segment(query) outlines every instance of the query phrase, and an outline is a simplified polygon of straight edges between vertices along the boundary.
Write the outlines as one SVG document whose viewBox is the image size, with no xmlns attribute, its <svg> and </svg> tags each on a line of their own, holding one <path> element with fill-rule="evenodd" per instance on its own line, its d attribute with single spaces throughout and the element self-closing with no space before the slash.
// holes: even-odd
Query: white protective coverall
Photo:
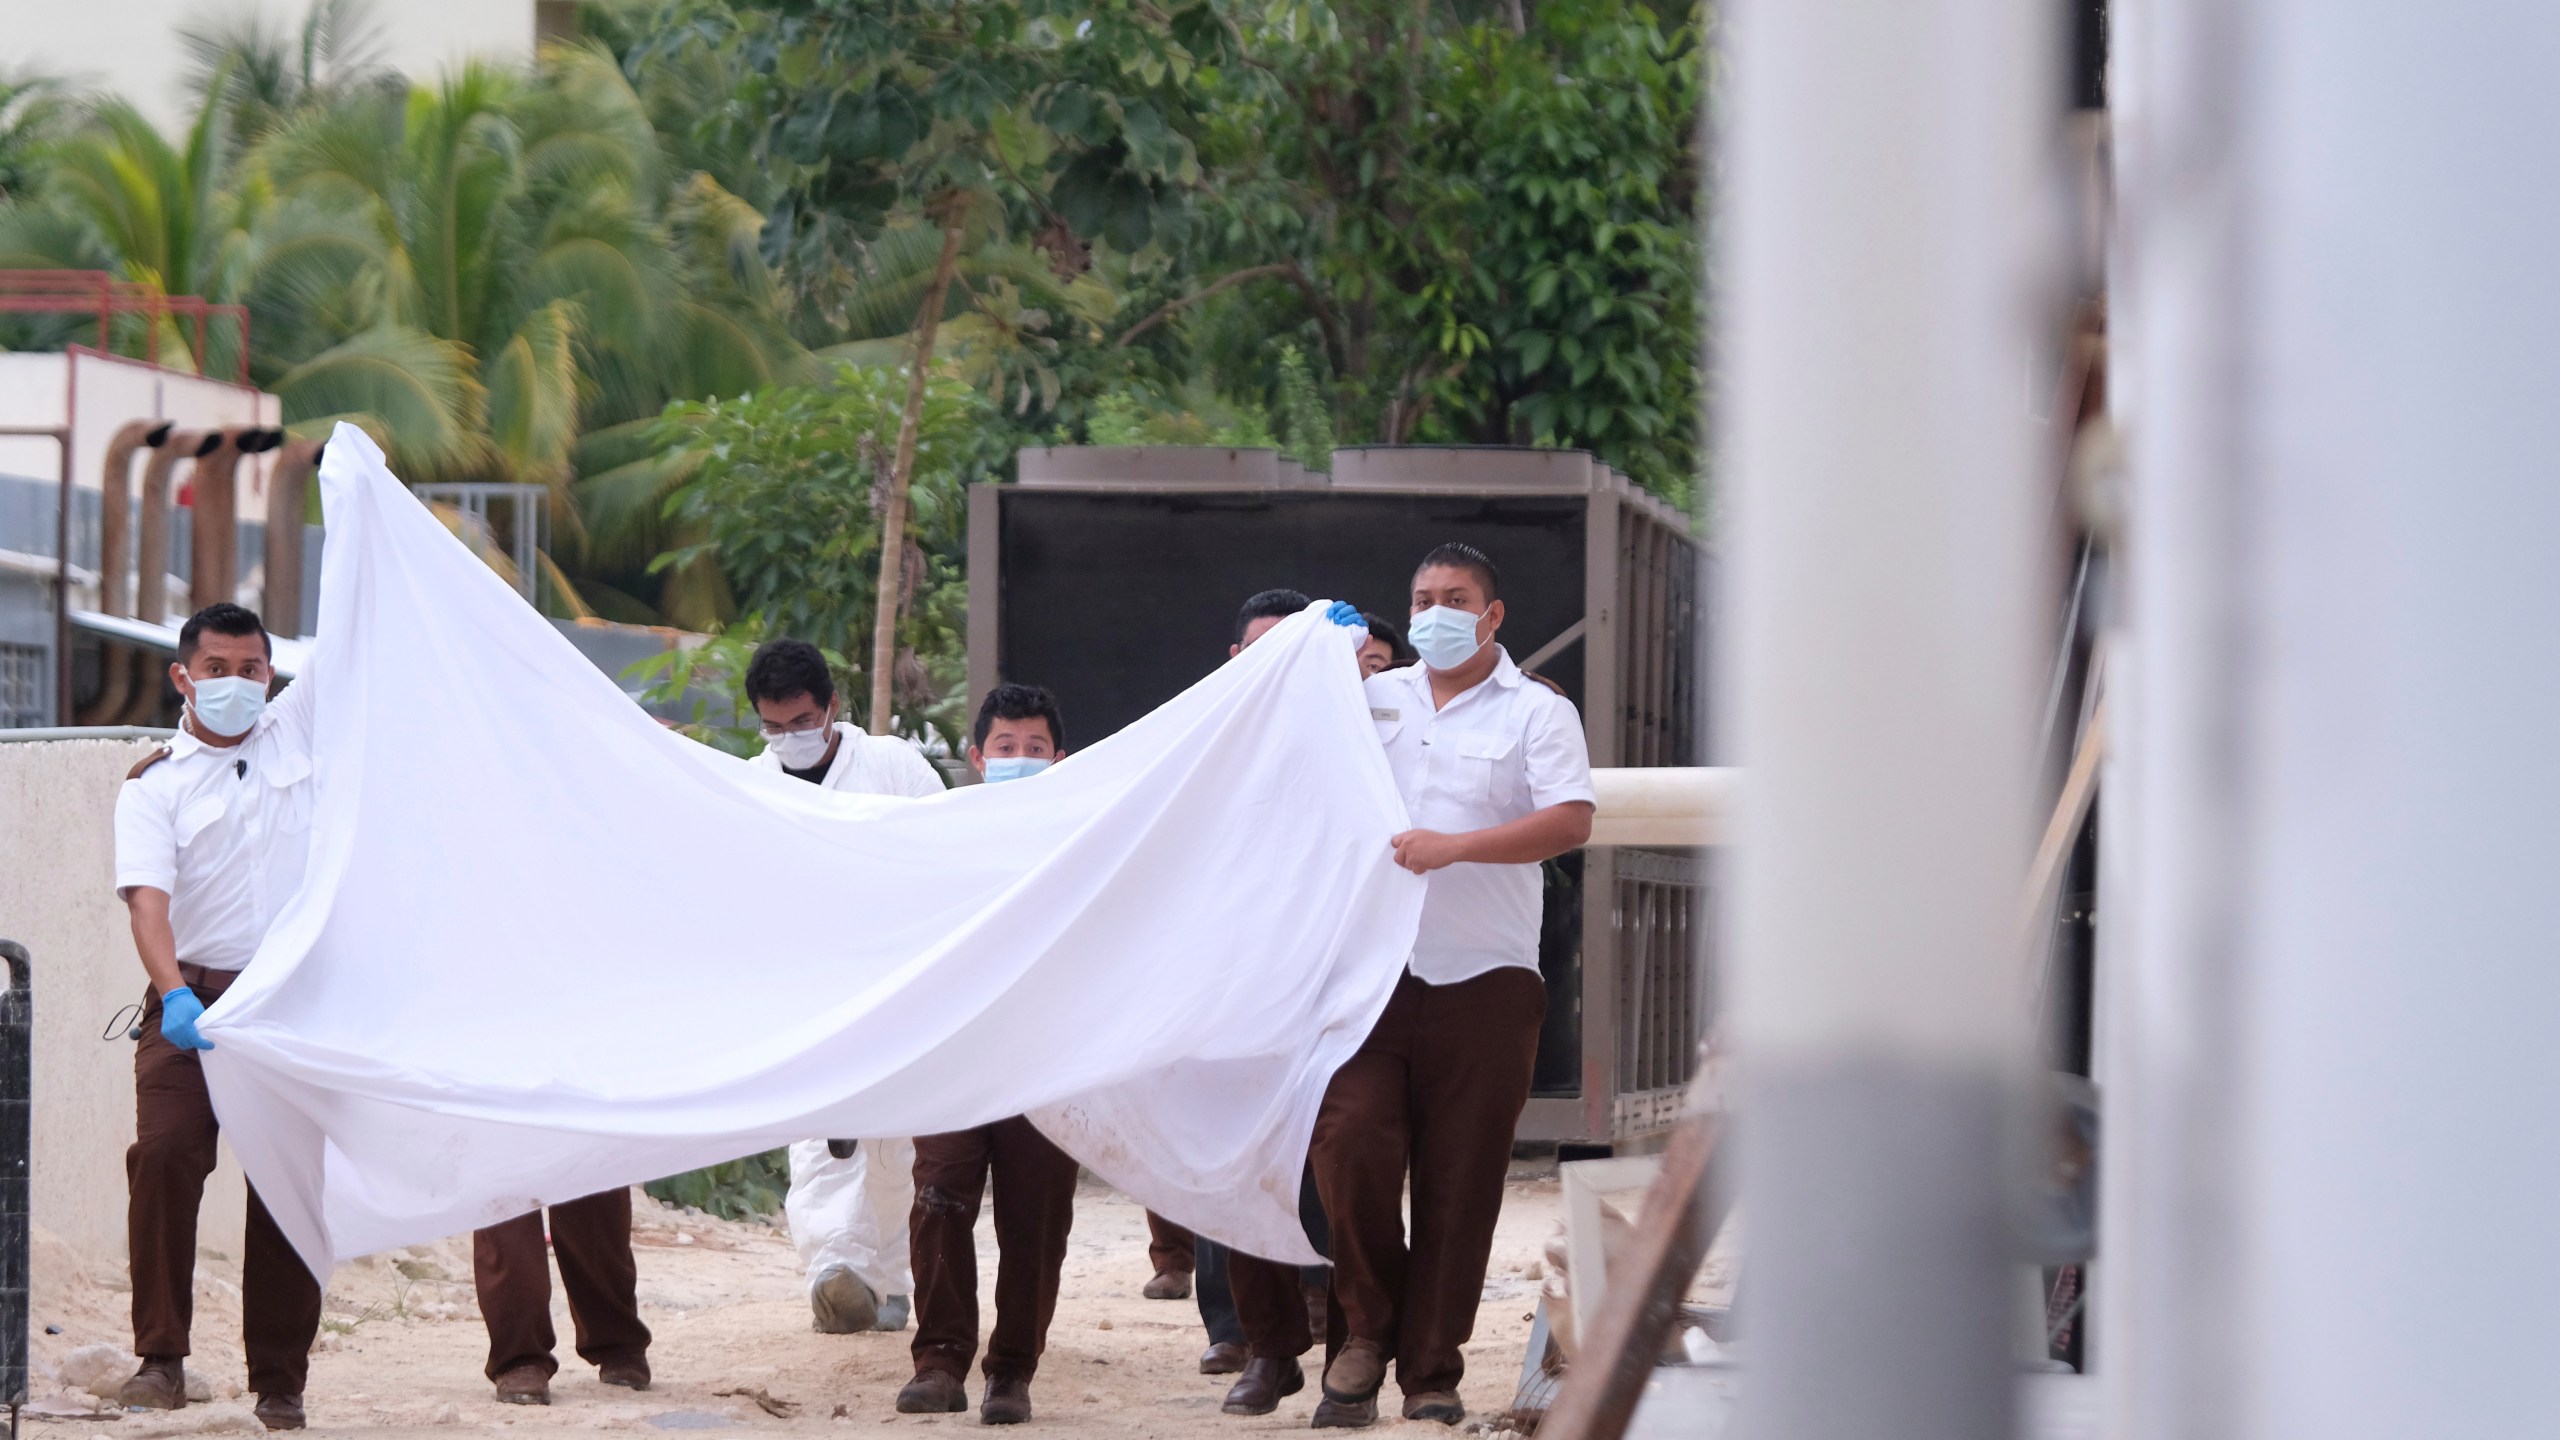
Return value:
<svg viewBox="0 0 2560 1440">
<path fill-rule="evenodd" d="M 828 1269 L 847 1268 L 880 1298 L 912 1294 L 908 1220 L 913 1201 L 913 1146 L 910 1138 L 862 1139 L 851 1157 L 836 1159 L 823 1139 L 798 1141 L 789 1146 L 790 1188 L 784 1205 L 790 1231 L 812 1288 Z M 837 751 L 818 785 L 846 793 L 918 797 L 941 794 L 947 788 L 936 769 L 909 741 L 872 735 L 839 721 Z M 780 773 L 781 759 L 768 748 L 749 763 Z"/>
</svg>

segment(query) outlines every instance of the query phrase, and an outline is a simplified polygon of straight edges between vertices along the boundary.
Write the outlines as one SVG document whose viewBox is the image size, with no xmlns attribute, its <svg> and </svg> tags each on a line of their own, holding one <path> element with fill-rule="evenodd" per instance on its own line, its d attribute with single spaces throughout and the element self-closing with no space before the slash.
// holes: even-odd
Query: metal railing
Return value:
<svg viewBox="0 0 2560 1440">
<path fill-rule="evenodd" d="M 513 584 L 530 604 L 537 601 L 540 555 L 548 546 L 549 491 L 541 485 L 475 482 L 422 484 L 410 487 L 420 501 L 450 509 L 461 518 L 465 542 L 484 555 L 501 554 L 511 563 Z"/>
</svg>

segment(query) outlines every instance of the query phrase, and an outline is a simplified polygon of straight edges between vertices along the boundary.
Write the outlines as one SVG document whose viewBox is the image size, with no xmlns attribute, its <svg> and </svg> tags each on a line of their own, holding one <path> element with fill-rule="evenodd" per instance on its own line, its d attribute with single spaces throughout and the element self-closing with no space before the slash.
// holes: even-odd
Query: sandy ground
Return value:
<svg viewBox="0 0 2560 1440">
<path fill-rule="evenodd" d="M 977 1424 L 975 1376 L 967 1415 L 897 1416 L 892 1397 L 911 1374 L 907 1333 L 831 1336 L 812 1333 L 797 1258 L 782 1231 L 664 1208 L 642 1195 L 635 1227 L 643 1314 L 653 1333 L 654 1389 L 642 1394 L 602 1386 L 569 1349 L 570 1320 L 555 1287 L 554 1307 L 564 1363 L 550 1409 L 498 1406 L 481 1374 L 486 1345 L 472 1290 L 467 1236 L 355 1263 L 334 1276 L 306 1403 L 313 1433 L 378 1436 L 448 1433 L 456 1427 L 523 1432 L 728 1429 L 868 1435 Z M 1196 1361 L 1205 1344 L 1192 1303 L 1146 1302 L 1138 1292 L 1149 1275 L 1143 1211 L 1115 1192 L 1089 1179 L 1080 1192 L 1058 1313 L 1032 1394 L 1037 1429 L 1142 1440 L 1306 1430 L 1316 1396 L 1313 1384 L 1265 1418 L 1227 1417 L 1217 1409 L 1232 1378 L 1199 1375 Z M 1498 1412 L 1511 1398 L 1537 1297 L 1540 1250 L 1561 1214 L 1552 1165 L 1523 1161 L 1513 1170 L 1462 1393 L 1473 1416 Z M 200 1268 L 192 1372 L 210 1383 L 216 1399 L 166 1416 L 49 1420 L 37 1433 L 91 1440 L 256 1430 L 244 1406 L 236 1264 L 208 1251 Z M 38 1232 L 33 1293 L 34 1398 L 60 1397 L 59 1365 L 76 1346 L 131 1343 L 123 1267 L 91 1267 Z M 991 1318 L 995 1258 L 989 1222 L 979 1224 L 983 1325 Z M 1446 1434 L 1394 1420 L 1392 1384 L 1381 1428 Z M 760 1390 L 789 1413 L 769 1415 L 751 1393 Z"/>
</svg>

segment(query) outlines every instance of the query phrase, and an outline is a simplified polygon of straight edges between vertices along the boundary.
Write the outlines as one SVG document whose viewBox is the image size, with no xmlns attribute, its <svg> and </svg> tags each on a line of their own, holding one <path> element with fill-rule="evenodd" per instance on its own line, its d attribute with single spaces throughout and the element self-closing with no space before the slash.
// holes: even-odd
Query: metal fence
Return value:
<svg viewBox="0 0 2560 1440">
<path fill-rule="evenodd" d="M 541 485 L 493 483 L 451 483 L 413 485 L 413 493 L 423 502 L 448 508 L 460 516 L 466 543 L 486 557 L 493 553 L 509 560 L 514 585 L 529 603 L 537 602 L 540 556 L 548 541 L 549 491 Z"/>
<path fill-rule="evenodd" d="M 1613 931 L 1617 939 L 1618 991 L 1616 1078 L 1610 1127 L 1617 1136 L 1639 1134 L 1668 1125 L 1678 1116 L 1695 1064 L 1697 1045 L 1712 1013 L 1712 888 L 1704 853 L 1617 847 L 1613 859 Z"/>
</svg>

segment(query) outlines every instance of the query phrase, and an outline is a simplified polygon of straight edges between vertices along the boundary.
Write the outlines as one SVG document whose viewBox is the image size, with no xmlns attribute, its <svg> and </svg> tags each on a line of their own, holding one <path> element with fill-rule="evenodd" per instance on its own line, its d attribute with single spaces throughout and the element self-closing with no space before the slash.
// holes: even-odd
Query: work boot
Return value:
<svg viewBox="0 0 2560 1440">
<path fill-rule="evenodd" d="M 257 1399 L 253 1413 L 268 1431 L 300 1430 L 305 1428 L 306 1418 L 301 1396 L 293 1394 L 261 1394 Z"/>
<path fill-rule="evenodd" d="M 1028 1379 L 1007 1375 L 989 1377 L 981 1409 L 981 1423 L 985 1425 L 1017 1424 L 1027 1422 L 1032 1416 Z"/>
<path fill-rule="evenodd" d="M 895 1397 L 895 1408 L 898 1413 L 911 1414 L 955 1413 L 965 1411 L 967 1405 L 964 1385 L 960 1378 L 938 1369 L 920 1369 Z"/>
<path fill-rule="evenodd" d="M 1321 1388 L 1327 1398 L 1347 1405 L 1373 1400 L 1385 1378 L 1385 1359 L 1382 1346 L 1374 1340 L 1354 1339 L 1347 1341 L 1325 1370 Z"/>
<path fill-rule="evenodd" d="M 1454 1427 L 1465 1419 L 1465 1409 L 1459 1397 L 1453 1392 L 1425 1392 L 1406 1396 L 1401 1413 L 1406 1420 L 1419 1421 L 1431 1421 Z"/>
<path fill-rule="evenodd" d="M 647 1391 L 651 1388 L 652 1374 L 645 1357 L 609 1360 L 599 1365 L 599 1382 L 605 1385 L 622 1387 L 637 1391 Z"/>
<path fill-rule="evenodd" d="M 519 1405 L 550 1405 L 549 1373 L 539 1365 L 527 1364 L 515 1367 L 500 1374 L 494 1381 L 496 1399 L 501 1403 Z"/>
<path fill-rule="evenodd" d="M 820 1333 L 846 1334 L 874 1330 L 879 1322 L 879 1298 L 871 1287 L 846 1267 L 830 1267 L 817 1277 L 810 1289 L 813 1329 Z"/>
<path fill-rule="evenodd" d="M 1246 1346 L 1233 1342 L 1217 1342 L 1208 1347 L 1201 1357 L 1199 1364 L 1200 1373 L 1208 1375 L 1233 1374 L 1243 1370 L 1249 1358 Z"/>
<path fill-rule="evenodd" d="M 1282 1399 L 1303 1389 L 1305 1381 L 1302 1367 L 1294 1357 L 1256 1357 L 1251 1359 L 1225 1398 L 1221 1408 L 1226 1415 L 1257 1416 L 1273 1413 Z"/>
<path fill-rule="evenodd" d="M 144 1357 L 137 1372 L 120 1388 L 118 1406 L 130 1411 L 158 1410 L 173 1411 L 186 1405 L 183 1360 L 177 1357 Z"/>
<path fill-rule="evenodd" d="M 1142 1288 L 1142 1297 L 1151 1300 L 1180 1301 L 1191 1297 L 1193 1285 L 1192 1272 L 1177 1270 L 1164 1270 L 1156 1273 Z"/>
<path fill-rule="evenodd" d="M 911 1300 L 909 1296 L 892 1294 L 881 1301 L 874 1329 L 883 1332 L 901 1332 L 909 1325 L 911 1313 Z"/>
<path fill-rule="evenodd" d="M 1366 1428 L 1375 1423 L 1377 1416 L 1376 1399 L 1373 1395 L 1366 1399 L 1354 1402 L 1341 1402 L 1328 1397 L 1319 1400 L 1311 1420 L 1311 1428 Z"/>
</svg>

